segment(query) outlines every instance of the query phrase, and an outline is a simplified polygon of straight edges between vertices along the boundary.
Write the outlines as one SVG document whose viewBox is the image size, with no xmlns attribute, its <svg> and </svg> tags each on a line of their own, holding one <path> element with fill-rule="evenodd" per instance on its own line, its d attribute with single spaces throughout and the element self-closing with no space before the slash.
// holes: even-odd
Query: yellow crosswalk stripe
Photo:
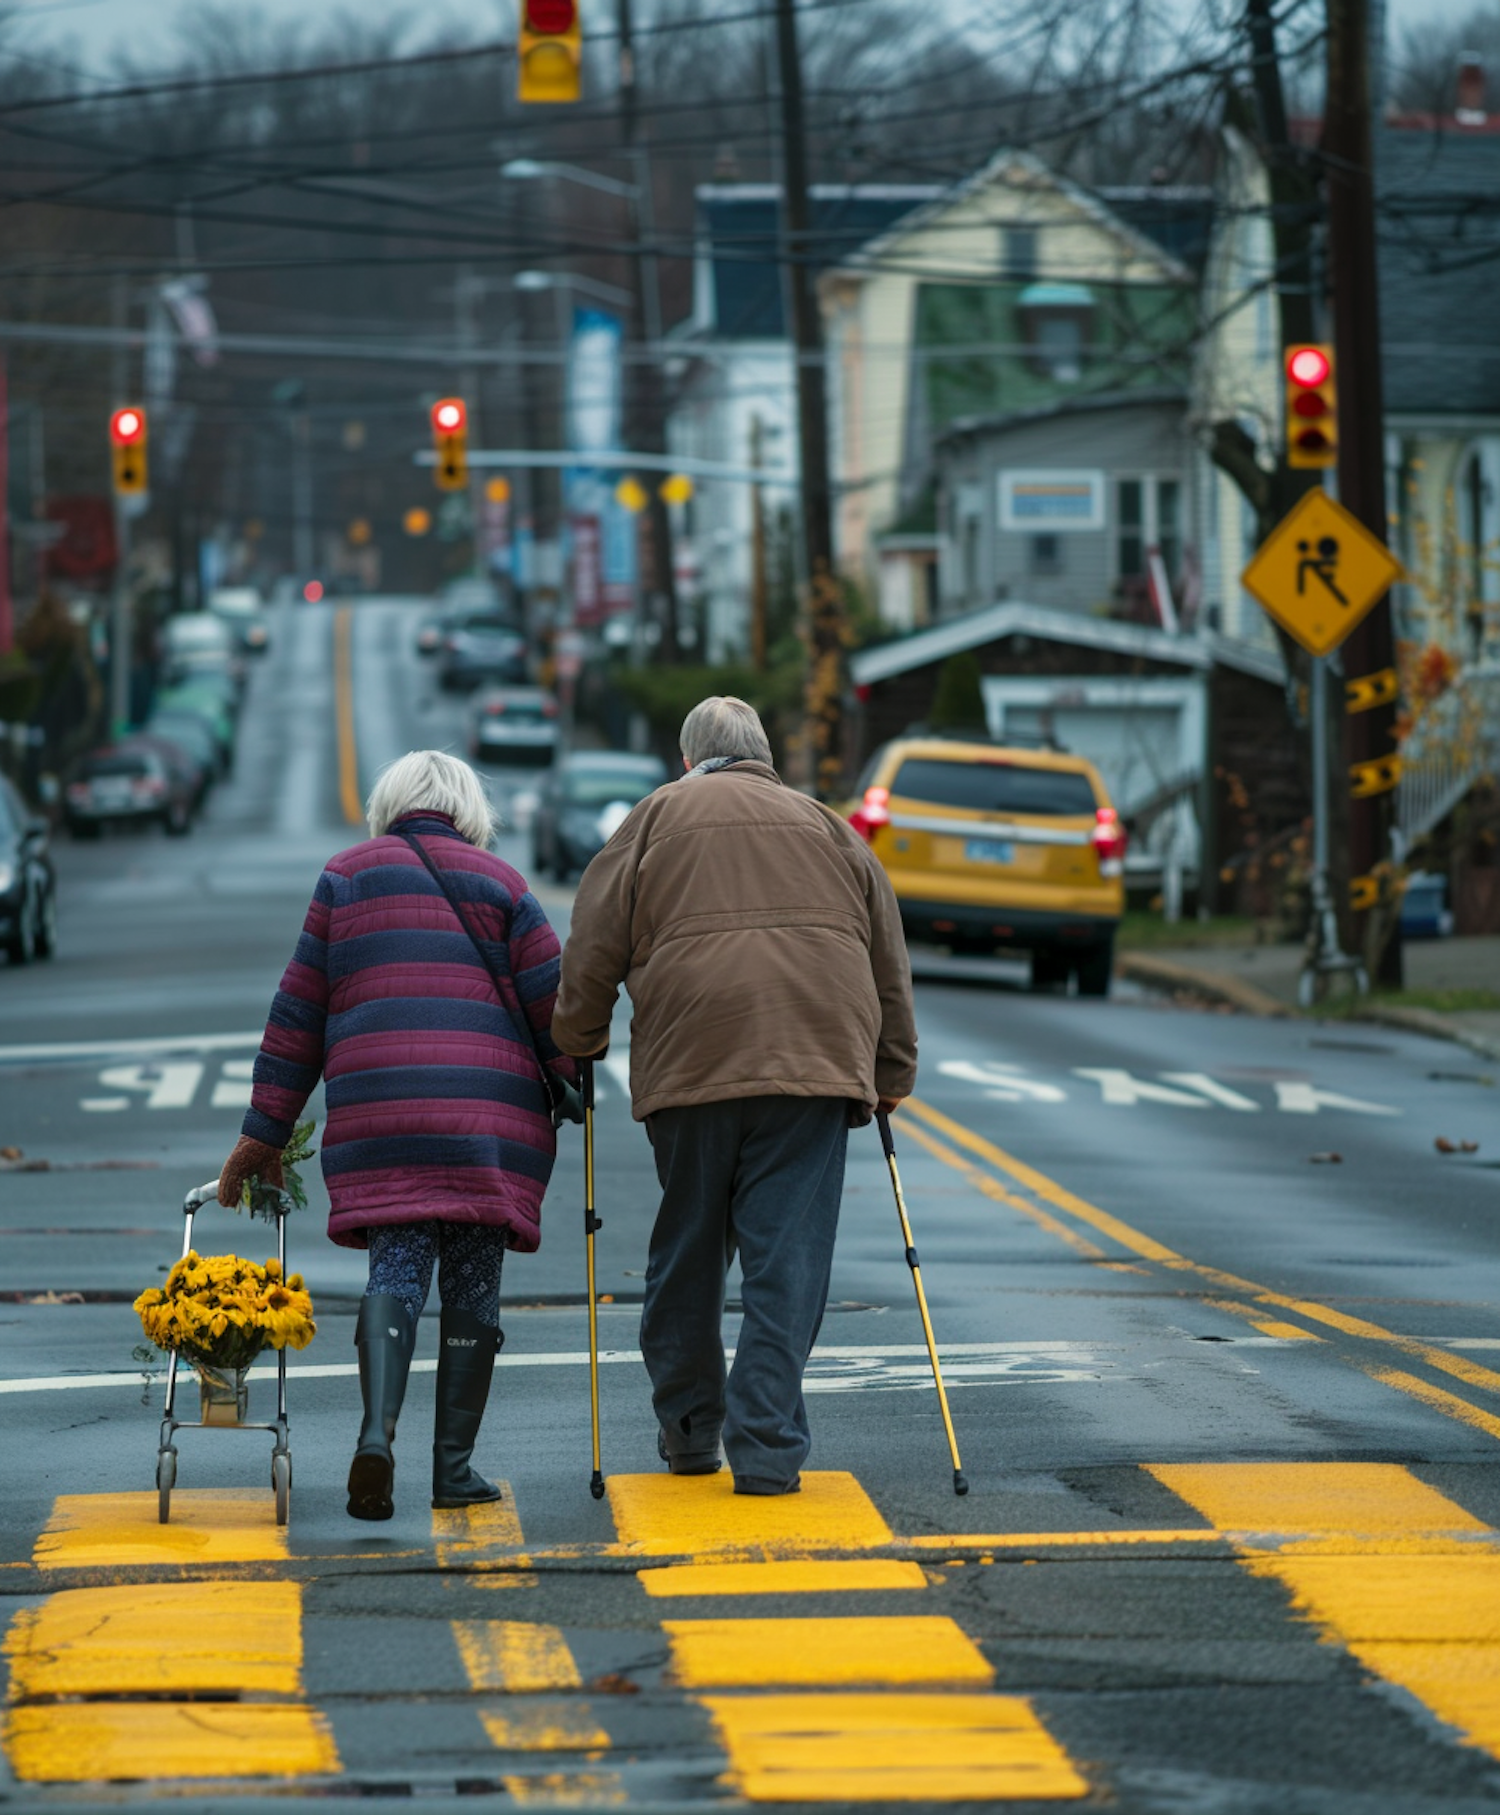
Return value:
<svg viewBox="0 0 1500 1815">
<path fill-rule="evenodd" d="M 609 1502 L 622 1546 L 642 1554 L 684 1556 L 709 1560 L 717 1553 L 737 1553 L 743 1557 L 801 1556 L 822 1550 L 858 1551 L 891 1545 L 894 1535 L 853 1475 L 836 1471 L 804 1472 L 800 1494 L 768 1498 L 734 1495 L 732 1478 L 727 1471 L 712 1476 L 683 1478 L 662 1474 L 613 1476 L 607 1482 Z"/>
<path fill-rule="evenodd" d="M 481 1710 L 481 1721 L 491 1742 L 500 1749 L 530 1751 L 578 1751 L 603 1753 L 611 1744 L 609 1736 L 586 1711 L 564 1700 L 545 1697 L 534 1697 L 502 1710 Z"/>
<path fill-rule="evenodd" d="M 228 1563 L 284 1560 L 288 1555 L 286 1529 L 277 1527 L 270 1493 L 249 1494 L 236 1490 L 192 1490 L 173 1494 L 171 1523 L 159 1524 L 156 1492 L 61 1496 L 55 1501 L 52 1516 L 36 1544 L 33 1558 L 39 1569 L 132 1567 L 188 1564 L 199 1567 Z"/>
<path fill-rule="evenodd" d="M 949 1617 L 916 1615 L 904 1617 L 864 1617 L 741 1619 L 663 1622 L 672 1653 L 671 1674 L 676 1683 L 695 1688 L 910 1686 L 988 1687 L 993 1681 L 993 1670 L 976 1646 Z"/>
<path fill-rule="evenodd" d="M 537 1775 L 503 1775 L 501 1781 L 508 1794 L 518 1803 L 548 1806 L 613 1806 L 623 1804 L 628 1800 L 626 1789 L 618 1774 L 613 1772 L 568 1772 Z"/>
<path fill-rule="evenodd" d="M 514 1620 L 453 1621 L 452 1630 L 471 1688 L 482 1691 L 501 1691 L 513 1694 L 581 1688 L 581 1678 L 571 1652 L 559 1628 Z"/>
<path fill-rule="evenodd" d="M 1370 1673 L 1409 1692 L 1469 1742 L 1500 1758 L 1500 1553 L 1475 1543 L 1491 1529 L 1401 1466 L 1376 1464 L 1217 1465 L 1153 1467 L 1151 1474 L 1232 1534 L 1250 1572 L 1283 1585 L 1297 1612 L 1347 1649 Z"/>
<path fill-rule="evenodd" d="M 959 1694 L 793 1694 L 703 1697 L 730 1760 L 727 1785 L 754 1801 L 803 1802 L 975 1801 L 1068 1799 L 1086 1796 L 1089 1786 L 1022 1697 Z"/>
<path fill-rule="evenodd" d="M 661 1566 L 637 1571 L 637 1577 L 648 1596 L 657 1598 L 899 1590 L 915 1590 L 927 1587 L 927 1578 L 918 1563 L 879 1559 L 827 1560 L 753 1563 L 702 1563 Z"/>
<path fill-rule="evenodd" d="M 340 1761 L 325 1720 L 315 1709 L 299 1704 L 105 1701 L 19 1707 L 9 1711 L 6 1724 L 6 1748 L 15 1777 L 28 1782 L 88 1782 L 206 1778 L 287 1777 L 337 1772 Z"/>
</svg>

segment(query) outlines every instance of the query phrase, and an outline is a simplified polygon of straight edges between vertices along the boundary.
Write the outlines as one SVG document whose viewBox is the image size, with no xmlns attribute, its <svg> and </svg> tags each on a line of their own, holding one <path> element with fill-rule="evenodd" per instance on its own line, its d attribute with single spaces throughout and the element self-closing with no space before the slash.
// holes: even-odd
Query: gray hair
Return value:
<svg viewBox="0 0 1500 1815">
<path fill-rule="evenodd" d="M 501 823 L 478 774 L 464 761 L 440 750 L 422 750 L 409 753 L 387 765 L 378 776 L 366 807 L 371 836 L 382 837 L 395 821 L 408 814 L 423 810 L 447 815 L 467 842 L 485 849 Z"/>
<path fill-rule="evenodd" d="M 682 754 L 690 768 L 714 757 L 754 760 L 771 766 L 773 758 L 769 742 L 757 712 L 747 702 L 732 696 L 712 696 L 696 705 L 684 720 L 679 740 Z"/>
</svg>

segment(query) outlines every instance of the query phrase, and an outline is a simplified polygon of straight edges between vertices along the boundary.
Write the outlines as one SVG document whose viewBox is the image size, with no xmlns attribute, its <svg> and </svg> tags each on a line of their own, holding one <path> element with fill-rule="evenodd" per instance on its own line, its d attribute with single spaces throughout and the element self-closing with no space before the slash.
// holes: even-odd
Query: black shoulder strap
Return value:
<svg viewBox="0 0 1500 1815">
<path fill-rule="evenodd" d="M 442 892 L 490 978 L 502 1007 L 510 1014 L 510 1006 L 498 971 L 464 916 L 460 903 L 442 872 L 415 836 L 404 831 L 395 832 L 417 855 Z M 514 1019 L 526 1041 L 530 1046 L 550 1097 L 552 1076 L 543 1059 L 517 990 Z"/>
</svg>

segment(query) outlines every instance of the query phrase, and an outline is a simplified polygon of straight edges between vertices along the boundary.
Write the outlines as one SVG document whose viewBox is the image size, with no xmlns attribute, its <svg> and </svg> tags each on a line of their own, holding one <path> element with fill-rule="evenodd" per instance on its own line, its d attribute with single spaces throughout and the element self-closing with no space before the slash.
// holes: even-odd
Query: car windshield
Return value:
<svg viewBox="0 0 1500 1815">
<path fill-rule="evenodd" d="M 84 779 L 117 778 L 138 779 L 152 773 L 152 764 L 145 756 L 118 755 L 90 760 L 83 768 Z"/>
<path fill-rule="evenodd" d="M 192 650 L 227 649 L 229 632 L 215 616 L 186 616 L 167 620 L 164 633 L 173 650 L 182 654 Z"/>
<path fill-rule="evenodd" d="M 601 808 L 615 802 L 634 805 L 652 792 L 659 784 L 659 777 L 641 772 L 581 771 L 568 776 L 564 783 L 563 798 L 570 807 Z"/>
<path fill-rule="evenodd" d="M 462 620 L 461 628 L 467 632 L 488 635 L 514 635 L 513 627 L 502 618 L 491 615 L 470 615 Z"/>
<path fill-rule="evenodd" d="M 1057 817 L 1094 816 L 1097 804 L 1089 778 L 1085 774 L 1017 764 L 998 758 L 964 762 L 914 757 L 902 763 L 891 786 L 892 795 L 934 805 L 992 813 L 1017 813 Z"/>
<path fill-rule="evenodd" d="M 487 706 L 486 715 L 492 718 L 502 718 L 510 724 L 541 724 L 548 718 L 544 702 L 540 700 L 503 700 L 494 702 Z"/>
</svg>

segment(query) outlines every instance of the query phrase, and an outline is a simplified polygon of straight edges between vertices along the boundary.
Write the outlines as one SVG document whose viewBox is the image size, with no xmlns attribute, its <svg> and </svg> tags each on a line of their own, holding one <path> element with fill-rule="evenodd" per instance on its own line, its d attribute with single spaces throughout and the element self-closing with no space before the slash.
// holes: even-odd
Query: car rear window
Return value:
<svg viewBox="0 0 1500 1815">
<path fill-rule="evenodd" d="M 149 758 L 143 755 L 121 755 L 94 759 L 85 764 L 83 772 L 86 779 L 107 778 L 142 778 L 154 772 L 154 766 Z"/>
<path fill-rule="evenodd" d="M 542 724 L 548 716 L 541 701 L 511 701 L 492 702 L 486 709 L 486 715 L 491 718 L 504 718 L 508 723 L 532 725 Z"/>
<path fill-rule="evenodd" d="M 602 808 L 616 802 L 633 805 L 643 799 L 659 785 L 659 777 L 638 773 L 585 772 L 569 776 L 564 783 L 564 798 L 568 805 L 587 808 Z"/>
<path fill-rule="evenodd" d="M 912 758 L 902 763 L 891 786 L 891 794 L 930 804 L 975 811 L 1056 816 L 1093 816 L 1097 803 L 1087 775 L 996 761 L 958 762 L 938 759 Z"/>
</svg>

